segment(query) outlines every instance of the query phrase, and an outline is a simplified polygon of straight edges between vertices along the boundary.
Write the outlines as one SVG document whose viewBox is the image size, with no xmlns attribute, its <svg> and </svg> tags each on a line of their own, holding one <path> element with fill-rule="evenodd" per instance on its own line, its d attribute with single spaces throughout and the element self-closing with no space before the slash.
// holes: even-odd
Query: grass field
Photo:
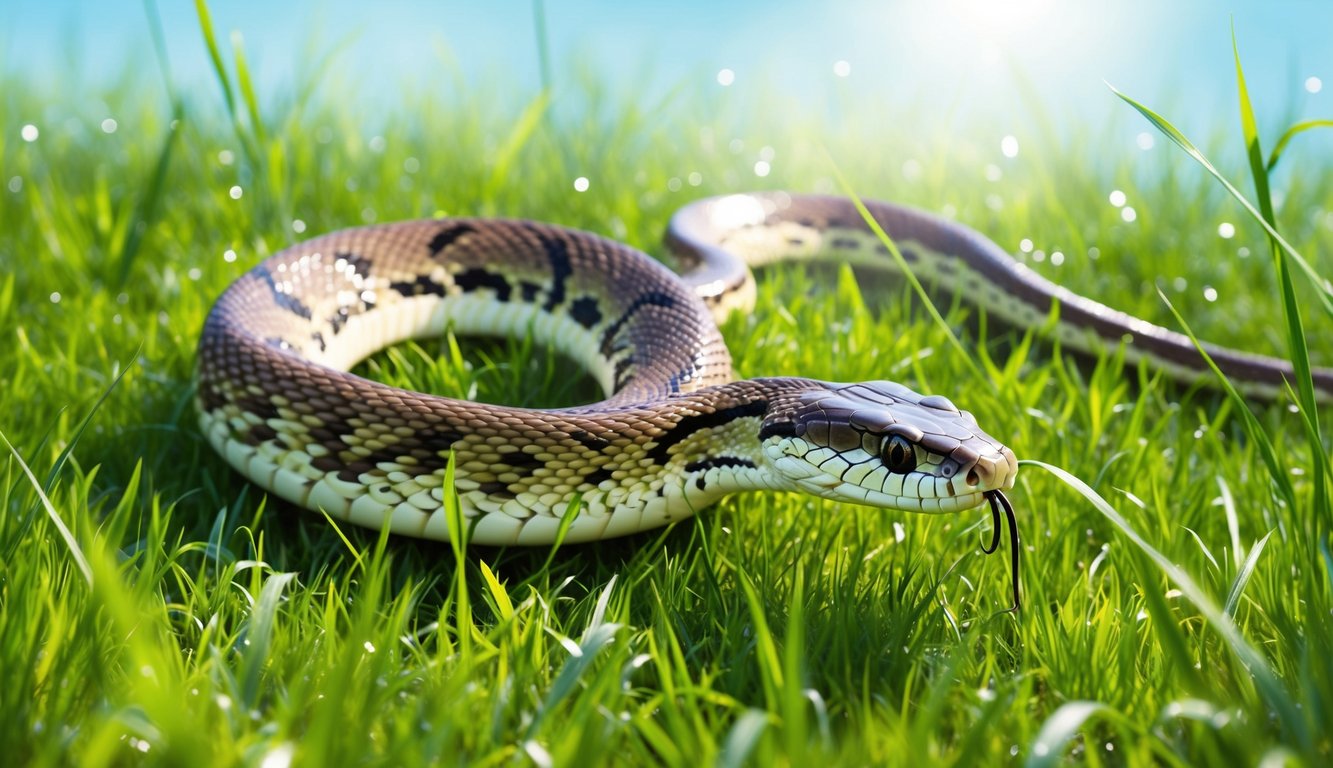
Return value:
<svg viewBox="0 0 1333 768">
<path fill-rule="evenodd" d="M 1158 287 L 1202 337 L 1285 356 L 1290 341 L 1283 306 L 1302 308 L 1313 359 L 1329 363 L 1330 316 L 1298 270 L 1289 301 L 1263 229 L 1214 179 L 1125 104 L 1121 121 L 1056 131 L 1043 105 L 1023 105 L 987 124 L 832 92 L 820 109 L 799 108 L 776 94 L 748 102 L 689 85 L 652 110 L 600 87 L 595 76 L 557 67 L 553 100 L 454 85 L 435 93 L 403 93 L 389 113 L 371 117 L 317 74 L 279 94 L 255 94 L 228 64 L 229 104 L 214 91 L 177 99 L 151 68 L 99 93 L 40 94 L 15 75 L 0 81 L 0 426 L 9 444 L 0 460 L 0 751 L 13 764 L 675 764 L 1051 764 L 1323 764 L 1333 751 L 1333 559 L 1329 557 L 1328 444 L 1312 411 L 1255 403 L 1253 420 L 1218 391 L 1191 391 L 1110 357 L 1076 360 L 1031 335 L 986 325 L 976 308 L 944 296 L 940 308 L 969 351 L 962 355 L 902 286 L 783 267 L 764 275 L 757 311 L 724 327 L 742 376 L 789 374 L 844 381 L 889 378 L 954 398 L 1021 456 L 1065 468 L 1110 502 L 1110 516 L 1048 471 L 1026 467 L 1013 494 L 1023 536 L 1025 608 L 1010 615 L 1006 560 L 979 554 L 990 525 L 983 513 L 934 517 L 888 514 L 787 495 L 742 495 L 662 532 L 558 551 L 452 547 L 342 528 L 264 497 L 216 458 L 196 430 L 191 384 L 195 340 L 211 301 L 257 259 L 304 237 L 363 222 L 454 214 L 534 217 L 608 234 L 653 252 L 670 212 L 695 197 L 756 188 L 836 191 L 839 168 L 858 194 L 921 205 L 979 229 L 1067 287 L 1176 328 Z M 589 395 L 547 352 L 515 342 L 442 341 L 394 347 L 359 369 L 384 381 L 450 395 L 529 405 L 569 404 Z M 1276 231 L 1325 274 L 1333 233 L 1333 169 L 1295 139 L 1275 171 Z M 1223 115 L 1203 145 L 1231 181 L 1255 201 L 1239 116 Z M 1018 137 L 1016 157 L 1000 151 L 1004 135 Z M 1150 151 L 1135 145 L 1138 130 L 1157 137 Z"/>
</svg>

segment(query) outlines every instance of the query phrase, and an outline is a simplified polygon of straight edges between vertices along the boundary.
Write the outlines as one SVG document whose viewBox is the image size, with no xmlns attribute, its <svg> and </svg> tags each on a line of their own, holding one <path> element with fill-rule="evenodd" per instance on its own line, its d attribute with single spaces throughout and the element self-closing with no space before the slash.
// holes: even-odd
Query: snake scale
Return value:
<svg viewBox="0 0 1333 768">
<path fill-rule="evenodd" d="M 715 318 L 753 301 L 752 264 L 815 255 L 892 270 L 895 263 L 849 199 L 776 192 L 735 195 L 692 202 L 673 216 L 665 241 L 684 268 L 679 276 L 640 251 L 593 234 L 531 221 L 459 218 L 402 222 L 333 232 L 278 252 L 243 275 L 222 294 L 205 322 L 199 345 L 197 380 L 202 433 L 239 473 L 285 500 L 358 524 L 419 537 L 448 538 L 443 480 L 452 454 L 458 500 L 474 543 L 525 544 L 603 540 L 679 521 L 729 493 L 758 489 L 798 491 L 837 501 L 918 512 L 957 512 L 991 504 L 998 544 L 1000 507 L 1009 515 L 1015 574 L 1018 538 L 1004 491 L 1013 488 L 1016 456 L 947 399 L 884 381 L 844 384 L 789 377 L 736 380 Z M 1192 381 L 1210 375 L 1189 339 L 1083 298 L 1040 278 L 984 237 L 963 226 L 904 207 L 867 201 L 868 212 L 895 241 L 916 275 L 969 298 L 1005 321 L 1027 328 L 1059 314 L 1051 333 L 1067 348 L 1092 351 L 1124 344 L 1127 358 L 1147 357 L 1175 378 Z M 607 393 L 604 401 L 576 407 L 540 411 L 458 400 L 398 389 L 347 373 L 356 362 L 389 344 L 446 331 L 476 335 L 529 335 L 585 366 Z M 1291 373 L 1284 361 L 1211 348 L 1218 365 L 1256 395 L 1273 395 Z M 1333 373 L 1316 373 L 1322 394 L 1333 392 Z M 575 497 L 581 500 L 572 522 L 563 519 Z"/>
</svg>

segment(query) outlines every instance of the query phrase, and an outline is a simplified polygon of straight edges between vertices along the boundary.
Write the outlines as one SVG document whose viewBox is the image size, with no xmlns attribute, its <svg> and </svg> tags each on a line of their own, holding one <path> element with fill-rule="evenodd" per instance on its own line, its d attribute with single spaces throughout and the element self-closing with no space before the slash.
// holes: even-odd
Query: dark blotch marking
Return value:
<svg viewBox="0 0 1333 768">
<path fill-rule="evenodd" d="M 538 459 L 535 455 L 518 451 L 501 455 L 496 464 L 507 466 L 517 473 L 524 474 L 545 466 L 545 462 Z"/>
<path fill-rule="evenodd" d="M 601 321 L 602 315 L 598 307 L 596 299 L 589 297 L 581 297 L 572 303 L 569 314 L 574 321 L 586 328 L 591 328 Z"/>
<path fill-rule="evenodd" d="M 350 314 L 347 307 L 340 307 L 328 320 L 332 332 L 335 336 L 339 334 L 347 322 Z"/>
<path fill-rule="evenodd" d="M 522 280 L 519 284 L 521 293 L 522 301 L 526 303 L 535 303 L 541 289 L 540 285 L 534 282 L 527 280 Z"/>
<path fill-rule="evenodd" d="M 539 239 L 550 262 L 552 273 L 552 287 L 543 308 L 549 312 L 565 300 L 566 290 L 566 281 L 572 273 L 572 268 L 569 255 L 567 243 L 563 240 L 545 235 L 539 234 Z"/>
<path fill-rule="evenodd" d="M 739 418 L 762 416 L 768 411 L 768 402 L 764 400 L 758 400 L 707 413 L 695 414 L 684 417 L 664 434 L 656 438 L 653 447 L 647 451 L 647 456 L 659 464 L 665 464 L 669 456 L 668 452 L 670 448 L 699 431 L 719 427 Z"/>
<path fill-rule="evenodd" d="M 445 429 L 429 427 L 418 430 L 402 444 L 406 445 L 417 444 L 423 445 L 433 450 L 448 451 L 455 442 L 462 440 L 464 436 L 460 433 Z"/>
<path fill-rule="evenodd" d="M 795 246 L 803 245 L 805 242 L 804 238 L 798 237 L 788 237 L 787 240 L 788 244 Z"/>
<path fill-rule="evenodd" d="M 341 460 L 335 455 L 326 455 L 319 457 L 313 458 L 311 462 L 311 466 L 323 472 L 328 473 L 337 472 L 341 470 L 343 465 Z"/>
<path fill-rule="evenodd" d="M 369 259 L 359 254 L 348 251 L 334 253 L 335 259 L 343 260 L 352 267 L 352 273 L 356 275 L 367 276 L 371 270 L 370 268 L 373 262 Z"/>
<path fill-rule="evenodd" d="M 267 268 L 261 265 L 254 269 L 255 273 L 266 283 L 272 295 L 275 304 L 287 311 L 297 315 L 302 318 L 308 320 L 312 319 L 312 310 L 299 299 L 290 293 L 279 291 L 278 284 L 273 275 Z"/>
<path fill-rule="evenodd" d="M 671 296 L 659 291 L 649 291 L 635 298 L 622 314 L 604 331 L 601 347 L 601 351 L 604 357 L 610 357 L 612 345 L 617 335 L 624 326 L 638 311 L 648 306 L 656 306 L 668 309 L 676 307 L 676 300 Z"/>
<path fill-rule="evenodd" d="M 853 250 L 858 249 L 860 245 L 859 241 L 852 238 L 842 237 L 837 237 L 831 240 L 831 245 L 836 248 L 848 250 Z"/>
<path fill-rule="evenodd" d="M 414 280 L 394 282 L 390 282 L 390 288 L 401 295 L 406 296 L 436 295 L 442 297 L 446 295 L 446 290 L 445 286 L 435 281 L 428 275 L 420 273 Z"/>
<path fill-rule="evenodd" d="M 612 478 L 612 470 L 608 467 L 602 467 L 595 470 L 584 476 L 583 481 L 586 483 L 595 487 L 601 483 Z"/>
<path fill-rule="evenodd" d="M 508 484 L 496 481 L 487 481 L 479 484 L 478 490 L 487 495 L 499 500 L 511 500 L 517 497 L 508 490 Z"/>
<path fill-rule="evenodd" d="M 570 437 L 586 447 L 599 451 L 612 444 L 607 440 L 596 436 L 581 430 L 574 430 L 570 432 Z"/>
<path fill-rule="evenodd" d="M 751 460 L 735 457 L 723 456 L 694 462 L 686 465 L 685 470 L 689 472 L 698 471 L 705 471 L 712 468 L 741 467 L 746 468 L 756 468 L 756 466 Z"/>
<path fill-rule="evenodd" d="M 353 427 L 341 420 L 335 418 L 328 421 L 321 427 L 311 429 L 307 436 L 325 447 L 332 453 L 312 459 L 312 466 L 324 472 L 336 472 L 339 478 L 348 482 L 357 482 L 360 474 L 366 472 L 382 473 L 376 465 L 383 462 L 398 462 L 404 457 L 412 457 L 416 463 L 405 470 L 411 475 L 418 476 L 444 469 L 447 464 L 448 451 L 463 435 L 444 428 L 429 427 L 418 430 L 413 434 L 364 457 L 357 457 L 349 452 L 341 436 L 355 431 Z"/>
<path fill-rule="evenodd" d="M 288 293 L 280 293 L 275 291 L 274 296 L 275 303 L 284 309 L 306 320 L 310 320 L 313 314 L 311 309 L 296 297 Z"/>
<path fill-rule="evenodd" d="M 338 472 L 338 477 L 345 482 L 358 482 L 361 474 L 375 471 L 377 468 L 372 457 L 365 457 L 345 464 Z"/>
<path fill-rule="evenodd" d="M 635 363 L 633 355 L 622 358 L 616 361 L 614 368 L 613 381 L 613 387 L 617 390 L 621 389 L 626 382 L 633 371 Z"/>
<path fill-rule="evenodd" d="M 326 351 L 327 345 L 321 332 L 317 331 L 311 334 L 311 339 L 318 345 L 321 352 Z"/>
<path fill-rule="evenodd" d="M 254 414 L 262 421 L 280 417 L 278 409 L 266 395 L 251 395 L 247 393 L 235 399 L 236 404 L 240 410 Z"/>
<path fill-rule="evenodd" d="M 489 288 L 495 291 L 497 300 L 508 303 L 513 289 L 507 279 L 502 275 L 477 267 L 473 267 L 455 276 L 455 283 L 463 292 L 470 292 L 483 288 Z"/>
<path fill-rule="evenodd" d="M 434 236 L 429 243 L 429 247 L 432 257 L 438 259 L 443 252 L 463 237 L 476 231 L 471 225 L 464 223 L 449 223 Z"/>
<path fill-rule="evenodd" d="M 906 262 L 911 263 L 915 263 L 919 261 L 919 256 L 913 249 L 907 248 L 901 248 L 900 252 Z"/>
<path fill-rule="evenodd" d="M 738 467 L 747 468 L 755 468 L 756 466 L 751 460 L 735 457 L 723 456 L 690 463 L 685 468 L 687 472 L 699 471 L 704 472 L 712 468 Z M 700 490 L 706 490 L 707 484 L 704 474 L 700 474 L 695 481 L 696 487 Z"/>
<path fill-rule="evenodd" d="M 797 431 L 795 423 L 790 421 L 781 421 L 766 423 L 761 427 L 759 434 L 759 439 L 761 442 L 771 437 L 793 437 L 797 436 Z"/>
<path fill-rule="evenodd" d="M 278 433 L 266 423 L 261 423 L 251 427 L 249 431 L 243 437 L 244 442 L 252 446 L 256 446 L 263 442 L 275 439 Z"/>
</svg>

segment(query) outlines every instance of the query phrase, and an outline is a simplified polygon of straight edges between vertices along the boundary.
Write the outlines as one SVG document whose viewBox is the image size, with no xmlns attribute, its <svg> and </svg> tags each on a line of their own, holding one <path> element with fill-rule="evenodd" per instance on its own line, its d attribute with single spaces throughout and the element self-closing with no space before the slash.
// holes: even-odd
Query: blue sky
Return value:
<svg viewBox="0 0 1333 768">
<path fill-rule="evenodd" d="M 1333 114 L 1333 2 L 1184 1 L 942 0 L 935 2 L 697 2 L 604 2 L 549 0 L 544 5 L 557 72 L 573 57 L 585 62 L 607 82 L 626 87 L 649 103 L 684 81 L 715 82 L 721 70 L 731 70 L 735 89 L 762 87 L 817 95 L 823 89 L 851 88 L 860 96 L 989 113 L 1018 108 L 1017 87 L 1022 80 L 1056 120 L 1096 118 L 1124 109 L 1108 94 L 1104 81 L 1151 102 L 1170 104 L 1172 116 L 1187 127 L 1211 127 L 1219 115 L 1234 120 L 1234 92 L 1229 35 L 1233 18 L 1253 91 L 1269 123 Z M 396 2 L 214 0 L 210 5 L 219 32 L 241 34 L 264 93 L 290 84 L 311 50 L 326 50 L 346 40 L 338 56 L 339 90 L 369 103 L 407 87 L 430 87 L 450 56 L 466 78 L 520 91 L 537 87 L 538 67 L 531 0 Z M 126 61 L 153 69 L 143 3 L 132 0 L 51 0 L 0 5 L 0 67 L 34 78 L 54 95 L 69 91 L 70 72 L 90 84 L 123 73 Z M 190 1 L 158 0 L 175 76 L 192 87 L 215 88 Z"/>
</svg>

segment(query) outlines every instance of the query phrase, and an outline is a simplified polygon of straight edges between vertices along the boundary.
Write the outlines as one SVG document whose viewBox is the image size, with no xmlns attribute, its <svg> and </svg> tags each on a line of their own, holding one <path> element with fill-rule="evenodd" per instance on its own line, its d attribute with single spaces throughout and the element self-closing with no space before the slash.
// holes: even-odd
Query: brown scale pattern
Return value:
<svg viewBox="0 0 1333 768">
<path fill-rule="evenodd" d="M 507 500 L 523 499 L 531 515 L 560 511 L 552 497 L 641 486 L 650 475 L 662 482 L 661 466 L 672 462 L 679 449 L 650 457 L 672 430 L 692 418 L 773 398 L 775 391 L 753 382 L 731 382 L 730 355 L 700 300 L 656 262 L 631 248 L 585 233 L 534 223 L 488 220 L 446 220 L 398 224 L 332 233 L 276 254 L 242 277 L 220 298 L 206 322 L 199 345 L 198 398 L 202 411 L 228 420 L 231 440 L 310 456 L 309 467 L 343 481 L 362 484 L 392 504 L 437 486 L 451 450 L 455 454 L 459 494 L 481 512 L 499 511 Z M 348 320 L 420 294 L 458 295 L 483 290 L 512 302 L 536 303 L 554 314 L 569 313 L 580 299 L 594 298 L 598 317 L 591 330 L 604 335 L 602 348 L 614 359 L 629 357 L 625 380 L 610 400 L 585 407 L 539 411 L 461 401 L 398 389 L 306 361 L 337 339 Z"/>
</svg>

